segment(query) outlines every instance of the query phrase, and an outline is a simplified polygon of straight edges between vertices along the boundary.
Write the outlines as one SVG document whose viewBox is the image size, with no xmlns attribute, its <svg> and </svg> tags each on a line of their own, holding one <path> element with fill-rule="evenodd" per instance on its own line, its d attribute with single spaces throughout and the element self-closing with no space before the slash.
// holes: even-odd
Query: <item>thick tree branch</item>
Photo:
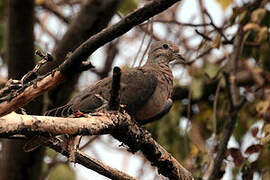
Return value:
<svg viewBox="0 0 270 180">
<path fill-rule="evenodd" d="M 39 96 L 43 93 L 51 89 L 63 81 L 64 81 L 65 77 L 59 72 L 61 71 L 56 71 L 54 75 L 55 76 L 49 75 L 47 76 L 39 82 L 37 82 L 37 88 L 36 88 L 32 85 L 24 90 L 23 92 L 19 94 L 14 98 L 10 101 L 6 101 L 1 103 L 0 106 L 0 117 L 9 113 L 27 104 L 35 98 Z"/>
<path fill-rule="evenodd" d="M 131 152 L 136 152 L 140 149 L 145 156 L 152 164 L 158 168 L 159 173 L 171 179 L 189 180 L 193 178 L 190 173 L 183 167 L 162 147 L 151 137 L 151 134 L 133 122 L 127 113 L 113 112 L 111 113 L 99 113 L 94 116 L 90 116 L 87 118 L 64 118 L 44 116 L 39 116 L 21 115 L 13 113 L 0 118 L 0 137 L 8 137 L 16 134 L 27 135 L 39 134 L 44 135 L 49 134 L 54 136 L 62 134 L 77 135 L 89 135 L 112 134 L 116 138 L 129 146 Z M 62 150 L 56 150 L 62 153 Z M 65 156 L 69 155 L 64 153 Z M 46 144 L 51 146 L 52 144 Z"/>
<path fill-rule="evenodd" d="M 153 0 L 153 1 L 147 4 L 143 7 L 136 10 L 125 17 L 117 23 L 114 25 L 93 36 L 86 41 L 77 48 L 69 58 L 65 61 L 66 63 L 60 66 L 62 72 L 67 72 L 71 71 L 74 66 L 74 65 L 79 64 L 84 60 L 90 56 L 94 51 L 108 42 L 111 41 L 127 32 L 135 26 L 138 25 L 146 20 L 167 9 L 171 6 L 177 2 L 181 1 L 179 0 Z"/>
<path fill-rule="evenodd" d="M 119 118 L 122 122 L 126 122 L 120 118 L 129 118 L 129 115 L 124 116 L 120 116 L 112 114 L 100 114 L 96 116 L 90 116 L 87 118 L 66 118 L 58 117 L 42 116 L 22 115 L 14 113 L 11 113 L 7 115 L 0 118 L 0 137 L 7 137 L 16 134 L 22 134 L 26 135 L 33 134 L 49 134 L 53 136 L 64 134 L 73 135 L 95 135 L 108 134 L 112 133 L 114 128 L 115 128 L 119 121 Z M 124 126 L 124 123 L 120 124 Z"/>
<path fill-rule="evenodd" d="M 133 123 L 131 125 L 126 127 L 125 129 L 119 130 L 114 132 L 113 137 L 117 139 L 125 144 L 129 146 L 131 152 L 136 153 L 139 149 L 143 153 L 146 158 L 152 163 L 152 165 L 157 167 L 159 173 L 172 180 L 189 180 L 193 179 L 193 178 L 190 172 L 186 170 L 183 166 L 181 166 L 177 160 L 172 156 L 161 146 L 153 139 L 150 133 L 142 128 L 140 128 L 137 124 Z"/>
</svg>

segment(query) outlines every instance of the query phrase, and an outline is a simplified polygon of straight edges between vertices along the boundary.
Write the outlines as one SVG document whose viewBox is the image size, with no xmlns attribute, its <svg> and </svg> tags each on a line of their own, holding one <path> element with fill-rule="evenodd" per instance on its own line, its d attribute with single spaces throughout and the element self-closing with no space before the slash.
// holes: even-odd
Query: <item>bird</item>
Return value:
<svg viewBox="0 0 270 180">
<path fill-rule="evenodd" d="M 142 125 L 153 121 L 160 118 L 168 113 L 173 103 L 171 99 L 173 88 L 173 75 L 169 65 L 173 60 L 183 64 L 185 61 L 184 57 L 179 53 L 179 49 L 177 45 L 169 41 L 157 41 L 152 43 L 148 54 L 148 58 L 144 66 L 138 67 L 128 69 L 122 72 L 120 81 L 121 86 L 119 92 L 120 104 L 124 106 L 124 108 L 129 115 L 135 119 L 135 121 Z M 45 115 L 48 116 L 55 116 L 66 117 L 79 111 L 83 113 L 93 113 L 102 107 L 106 107 L 110 98 L 110 92 L 112 85 L 112 77 L 107 77 L 98 81 L 84 90 L 74 97 L 65 105 L 48 111 Z"/>
<path fill-rule="evenodd" d="M 169 64 L 174 61 L 184 64 L 186 59 L 179 53 L 179 49 L 177 45 L 169 41 L 157 41 L 152 43 L 148 54 L 148 58 L 145 64 L 140 67 L 130 68 L 121 72 L 119 95 L 120 103 L 126 111 L 139 125 L 143 125 L 158 119 L 168 113 L 173 103 L 171 98 L 173 90 L 173 75 Z M 45 116 L 67 117 L 76 114 L 77 112 L 86 113 L 95 113 L 102 109 L 106 108 L 108 109 L 112 86 L 112 77 L 107 77 L 100 80 L 86 88 L 71 99 L 66 105 L 50 110 L 45 113 Z M 40 137 L 35 137 L 25 144 L 24 149 L 27 152 L 34 150 L 49 139 L 45 137 L 42 141 Z M 74 152 L 73 155 L 71 159 L 74 159 Z"/>
</svg>

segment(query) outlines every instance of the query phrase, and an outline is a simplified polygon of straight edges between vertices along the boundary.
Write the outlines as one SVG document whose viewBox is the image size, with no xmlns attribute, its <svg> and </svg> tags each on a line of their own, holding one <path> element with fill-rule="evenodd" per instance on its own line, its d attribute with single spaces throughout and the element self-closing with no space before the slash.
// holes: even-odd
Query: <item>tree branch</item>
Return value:
<svg viewBox="0 0 270 180">
<path fill-rule="evenodd" d="M 111 94 L 109 102 L 109 109 L 112 110 L 119 110 L 120 104 L 120 99 L 119 95 L 120 85 L 121 74 L 121 70 L 118 66 L 114 67 L 113 71 L 112 84 L 111 92 L 110 92 Z"/>
<path fill-rule="evenodd" d="M 11 113 L 7 115 L 0 118 L 0 138 L 7 137 L 17 134 L 29 135 L 34 134 L 49 134 L 53 136 L 65 134 L 72 135 L 97 135 L 108 134 L 112 133 L 114 129 L 120 121 L 122 122 L 120 126 L 124 126 L 126 121 L 120 118 L 130 118 L 127 114 L 119 116 L 111 113 L 109 114 L 101 114 L 101 113 L 96 116 L 90 116 L 86 118 L 66 118 L 58 117 L 42 116 L 22 115 L 14 113 Z"/>
<path fill-rule="evenodd" d="M 145 156 L 151 163 L 154 166 L 158 168 L 159 173 L 171 179 L 189 180 L 193 179 L 190 172 L 189 172 L 183 167 L 161 146 L 151 137 L 151 134 L 133 122 L 128 114 L 119 112 L 115 112 L 111 113 L 107 112 L 108 113 L 99 113 L 94 116 L 90 116 L 87 118 L 64 118 L 44 116 L 39 116 L 21 115 L 13 113 L 0 118 L 0 137 L 9 137 L 16 134 L 25 135 L 31 135 L 35 134 L 48 135 L 48 133 L 52 136 L 63 134 L 74 135 L 90 135 L 111 134 L 116 138 L 129 146 L 131 152 L 136 152 L 140 149 Z M 58 152 L 63 153 L 63 150 L 57 149 Z M 46 145 L 52 146 L 56 144 L 54 143 Z M 68 156 L 67 152 L 63 155 Z"/>
<path fill-rule="evenodd" d="M 97 172 L 102 175 L 111 179 L 118 180 L 136 180 L 136 179 L 125 173 L 109 166 L 97 160 L 92 158 L 86 154 L 78 150 L 78 151 L 75 152 L 75 163 L 78 163 L 88 168 Z M 67 150 L 66 145 L 62 142 L 56 141 L 56 139 L 55 139 L 46 143 L 46 145 L 55 150 L 55 151 L 60 153 L 68 158 L 70 157 L 70 153 Z"/>
<path fill-rule="evenodd" d="M 73 69 L 74 65 L 79 64 L 84 60 L 90 56 L 94 51 L 108 42 L 111 41 L 127 32 L 135 26 L 141 23 L 159 13 L 167 9 L 174 4 L 181 0 L 153 0 L 153 1 L 131 13 L 114 25 L 108 28 L 93 36 L 86 41 L 77 48 L 69 58 L 65 61 L 66 63 L 61 65 L 60 68 L 62 72 L 67 73 Z"/>
<path fill-rule="evenodd" d="M 55 76 L 49 75 L 45 77 L 45 78 L 38 82 L 37 83 L 37 88 L 36 88 L 32 85 L 27 88 L 21 93 L 20 93 L 10 101 L 5 101 L 1 103 L 0 104 L 0 117 L 9 113 L 27 104 L 35 98 L 39 96 L 43 93 L 51 89 L 63 81 L 64 81 L 65 77 L 64 76 L 60 71 L 56 71 L 54 75 Z"/>
<path fill-rule="evenodd" d="M 152 163 L 152 165 L 157 167 L 159 173 L 170 179 L 175 180 L 179 179 L 184 180 L 189 180 L 193 179 L 193 178 L 190 172 L 188 171 L 172 156 L 161 146 L 153 139 L 150 133 L 142 128 L 141 128 L 136 124 L 132 124 L 124 129 L 116 131 L 112 134 L 114 138 L 118 139 L 120 141 L 129 146 L 131 152 L 135 153 L 139 150 L 143 153 L 146 158 Z"/>
<path fill-rule="evenodd" d="M 243 105 L 243 103 L 238 103 L 238 99 L 235 99 L 238 89 L 236 88 L 235 77 L 233 83 L 230 78 L 235 76 L 236 71 L 231 71 L 232 68 L 236 68 L 237 61 L 238 61 L 242 51 L 242 48 L 244 33 L 242 29 L 243 27 L 244 26 L 240 25 L 235 39 L 234 42 L 234 47 L 235 51 L 233 51 L 232 57 L 226 70 L 230 71 L 228 73 L 224 71 L 224 75 L 226 83 L 226 91 L 228 96 L 229 102 L 229 107 L 228 116 L 223 128 L 222 135 L 222 136 L 219 147 L 218 148 L 217 154 L 214 160 L 214 165 L 209 180 L 213 180 L 221 178 L 219 175 L 220 169 L 227 150 L 227 148 L 228 142 L 230 138 L 235 127 L 236 122 L 237 118 L 237 115 L 241 107 L 237 106 L 240 104 Z"/>
</svg>

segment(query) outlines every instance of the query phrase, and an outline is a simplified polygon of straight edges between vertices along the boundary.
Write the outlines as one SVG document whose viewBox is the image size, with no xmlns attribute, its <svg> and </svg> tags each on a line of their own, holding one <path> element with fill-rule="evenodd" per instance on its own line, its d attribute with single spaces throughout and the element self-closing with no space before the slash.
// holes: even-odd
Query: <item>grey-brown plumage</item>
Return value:
<svg viewBox="0 0 270 180">
<path fill-rule="evenodd" d="M 158 41 L 153 43 L 150 49 L 148 60 L 144 66 L 136 68 L 132 68 L 122 72 L 120 93 L 120 104 L 125 105 L 126 111 L 136 119 L 139 123 L 144 124 L 163 115 L 168 112 L 172 104 L 171 98 L 173 87 L 173 76 L 168 63 L 174 60 L 185 60 L 178 54 L 179 50 L 178 47 L 173 43 L 165 41 Z M 112 77 L 107 77 L 90 86 L 73 98 L 65 105 L 47 112 L 46 115 L 55 116 L 60 116 L 65 117 L 79 111 L 86 113 L 95 112 L 102 107 L 107 106 L 110 96 Z"/>
</svg>

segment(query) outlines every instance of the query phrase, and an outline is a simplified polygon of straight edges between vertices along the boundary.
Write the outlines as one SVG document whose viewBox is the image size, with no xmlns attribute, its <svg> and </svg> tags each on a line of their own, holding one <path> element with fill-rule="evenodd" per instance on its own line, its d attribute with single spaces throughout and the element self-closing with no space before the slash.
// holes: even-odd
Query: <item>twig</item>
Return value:
<svg viewBox="0 0 270 180">
<path fill-rule="evenodd" d="M 144 43 L 146 35 L 146 32 L 144 32 L 143 38 L 141 42 L 140 46 L 135 57 L 133 61 L 132 67 L 134 67 L 139 54 L 140 54 L 140 53 L 142 49 L 142 47 Z"/>
<path fill-rule="evenodd" d="M 33 86 L 27 87 L 23 92 L 19 94 L 10 101 L 8 103 L 7 101 L 0 103 L 0 117 L 9 113 L 27 104 L 32 100 L 43 93 L 51 89 L 61 82 L 63 82 L 65 78 L 65 76 L 58 71 L 57 70 L 54 74 L 54 76 L 50 75 L 47 76 L 40 81 L 36 83 L 37 88 L 36 88 Z"/>
<path fill-rule="evenodd" d="M 168 20 L 170 21 L 166 20 L 155 20 L 152 22 L 157 23 L 161 23 L 176 24 L 182 26 L 196 27 L 200 27 L 209 26 L 212 24 L 208 23 L 195 24 L 189 23 L 183 23 L 176 20 Z"/>
<path fill-rule="evenodd" d="M 92 137 L 83 145 L 78 149 L 81 150 L 82 150 L 92 143 L 94 141 L 97 139 L 98 139 L 99 136 L 94 136 Z"/>
<path fill-rule="evenodd" d="M 236 77 L 234 73 L 237 71 L 233 71 L 231 70 L 237 68 L 236 64 L 238 64 L 234 61 L 238 61 L 239 58 L 241 54 L 244 34 L 242 29 L 243 25 L 240 25 L 237 34 L 237 36 L 234 41 L 234 49 L 231 60 L 229 62 L 227 69 L 223 73 L 225 78 L 226 84 L 226 90 L 229 101 L 229 107 L 228 116 L 223 129 L 222 133 L 222 137 L 218 149 L 216 157 L 215 157 L 213 169 L 209 179 L 212 180 L 218 179 L 219 177 L 220 168 L 222 164 L 227 149 L 227 145 L 232 133 L 234 129 L 237 118 L 237 115 L 240 109 L 244 104 L 245 100 L 238 104 L 238 99 L 236 99 L 237 90 L 236 86 L 235 79 L 234 77 L 234 81 L 231 81 L 231 76 Z"/>
<path fill-rule="evenodd" d="M 111 42 L 107 47 L 107 55 L 104 65 L 103 70 L 101 72 L 97 72 L 97 73 L 100 77 L 101 79 L 107 77 L 112 68 L 112 65 L 115 58 L 119 51 L 118 47 L 117 47 L 119 40 L 119 39 L 114 42 Z"/>
<path fill-rule="evenodd" d="M 222 163 L 227 149 L 227 145 L 232 133 L 234 129 L 237 118 L 238 110 L 235 109 L 232 102 L 233 102 L 232 99 L 230 91 L 230 86 L 229 76 L 225 75 L 226 87 L 228 96 L 230 100 L 229 99 L 230 103 L 229 109 L 228 116 L 224 125 L 222 133 L 222 138 L 220 142 L 220 144 L 218 148 L 217 154 L 214 160 L 214 165 L 209 180 L 215 180 L 220 178 L 219 174 Z"/>
<path fill-rule="evenodd" d="M 121 74 L 121 70 L 118 66 L 114 67 L 113 71 L 112 84 L 110 92 L 111 94 L 109 102 L 109 110 L 119 110 L 120 104 L 120 99 L 119 95 L 120 85 Z"/>
<path fill-rule="evenodd" d="M 75 153 L 75 163 L 78 163 L 84 166 L 97 172 L 102 175 L 111 179 L 118 180 L 136 180 L 136 178 L 132 177 L 129 175 L 125 173 L 114 168 L 112 168 L 97 160 L 92 158 L 86 154 L 78 150 Z M 52 140 L 46 143 L 46 145 L 58 152 L 62 154 L 67 157 L 71 156 L 70 155 L 70 154 L 65 147 L 67 146 L 64 143 L 57 141 L 54 139 L 52 142 Z"/>
<path fill-rule="evenodd" d="M 194 59 L 184 63 L 187 65 L 190 65 L 194 63 L 194 62 L 200 58 L 201 58 L 206 55 L 210 53 L 211 51 L 212 49 L 213 51 L 213 47 L 209 47 L 209 48 L 205 50 L 205 51 L 200 54 L 195 58 Z"/>
<path fill-rule="evenodd" d="M 204 13 L 206 14 L 210 21 L 210 23 L 214 28 L 214 30 L 215 28 L 217 32 L 223 37 L 226 42 L 232 42 L 229 40 L 228 39 L 224 33 L 223 34 L 223 29 L 216 26 L 215 23 L 214 23 L 212 18 L 209 13 L 206 9 L 204 9 Z"/>
<path fill-rule="evenodd" d="M 219 80 L 216 90 L 214 102 L 213 107 L 213 131 L 214 135 L 216 135 L 217 121 L 216 116 L 217 108 L 217 104 L 219 96 L 221 86 L 221 82 L 223 81 Z"/>
<path fill-rule="evenodd" d="M 142 31 L 146 33 L 150 36 L 155 40 L 157 41 L 161 40 L 159 37 L 152 32 L 151 32 L 145 27 L 143 26 L 145 25 L 138 25 L 138 28 Z"/>
<path fill-rule="evenodd" d="M 146 48 L 144 51 L 140 61 L 139 60 L 139 65 L 137 66 L 141 67 L 142 62 L 148 50 L 149 49 L 152 42 L 152 37 L 151 35 Z M 150 25 L 150 33 L 153 34 L 153 30 L 151 20 L 149 21 Z"/>
<path fill-rule="evenodd" d="M 49 3 L 45 1 L 46 2 L 42 4 L 41 7 L 48 11 L 52 13 L 64 22 L 68 24 L 70 21 L 70 19 L 66 17 L 60 12 L 56 6 L 51 3 Z"/>
<path fill-rule="evenodd" d="M 212 41 L 212 39 L 203 33 L 202 34 L 199 30 L 195 29 L 195 31 L 198 35 L 202 36 L 205 40 L 210 41 Z"/>
</svg>

